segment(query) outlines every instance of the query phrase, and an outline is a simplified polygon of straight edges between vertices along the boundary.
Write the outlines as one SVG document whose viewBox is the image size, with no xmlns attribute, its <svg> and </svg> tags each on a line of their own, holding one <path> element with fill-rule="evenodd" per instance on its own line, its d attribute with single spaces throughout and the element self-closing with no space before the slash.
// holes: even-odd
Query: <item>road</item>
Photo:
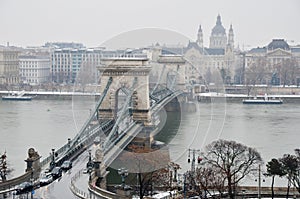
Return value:
<svg viewBox="0 0 300 199">
<path fill-rule="evenodd" d="M 88 161 L 88 150 L 86 150 L 77 158 L 73 162 L 73 167 L 69 170 L 63 173 L 62 177 L 56 180 L 50 184 L 39 188 L 34 191 L 33 198 L 36 199 L 70 199 L 77 198 L 71 191 L 69 187 L 70 187 L 71 180 L 73 176 L 81 170 L 85 168 Z M 88 178 L 89 178 L 88 174 L 84 174 L 80 179 L 76 181 L 76 187 L 83 191 L 87 193 L 88 191 Z M 8 198 L 15 199 L 31 199 L 31 194 L 29 193 L 27 197 L 27 194 L 17 195 L 12 195 Z M 92 145 L 90 149 L 92 150 L 92 155 L 95 150 L 96 150 L 96 146 Z"/>
</svg>

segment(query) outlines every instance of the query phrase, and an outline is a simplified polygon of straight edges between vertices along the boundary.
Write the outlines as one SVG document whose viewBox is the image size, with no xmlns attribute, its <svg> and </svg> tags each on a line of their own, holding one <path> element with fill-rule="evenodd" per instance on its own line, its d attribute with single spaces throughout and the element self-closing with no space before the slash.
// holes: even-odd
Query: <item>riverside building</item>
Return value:
<svg viewBox="0 0 300 199">
<path fill-rule="evenodd" d="M 32 85 L 43 84 L 41 83 L 46 83 L 49 81 L 50 73 L 50 64 L 51 64 L 49 56 L 40 56 L 26 55 L 23 55 L 19 56 L 19 68 L 20 72 L 21 80 L 23 83 L 27 83 Z"/>
<path fill-rule="evenodd" d="M 0 84 L 9 85 L 15 85 L 19 83 L 19 62 L 18 58 L 19 52 L 18 50 L 12 47 L 8 47 L 0 46 Z"/>
<path fill-rule="evenodd" d="M 250 84 L 280 85 L 300 85 L 300 46 L 291 46 L 283 39 L 273 39 L 269 44 L 263 47 L 258 47 L 252 49 L 245 54 L 245 83 Z"/>
</svg>

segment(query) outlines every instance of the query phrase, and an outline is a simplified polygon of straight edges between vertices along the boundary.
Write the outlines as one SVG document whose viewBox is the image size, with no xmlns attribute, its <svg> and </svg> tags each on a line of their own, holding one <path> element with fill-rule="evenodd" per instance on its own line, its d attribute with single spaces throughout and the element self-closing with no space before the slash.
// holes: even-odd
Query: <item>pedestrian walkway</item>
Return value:
<svg viewBox="0 0 300 199">
<path fill-rule="evenodd" d="M 72 177 L 71 182 L 70 188 L 73 193 L 79 198 L 84 199 L 103 199 L 103 197 L 101 197 L 89 191 L 88 187 L 88 183 L 90 176 L 90 174 L 88 173 L 84 173 L 84 170 L 81 170 L 78 172 Z"/>
</svg>

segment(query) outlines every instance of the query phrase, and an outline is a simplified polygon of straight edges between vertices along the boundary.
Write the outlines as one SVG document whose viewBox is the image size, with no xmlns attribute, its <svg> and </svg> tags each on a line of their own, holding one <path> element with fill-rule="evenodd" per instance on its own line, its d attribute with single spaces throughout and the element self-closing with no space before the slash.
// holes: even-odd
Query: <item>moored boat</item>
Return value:
<svg viewBox="0 0 300 199">
<path fill-rule="evenodd" d="M 32 97 L 30 96 L 23 96 L 25 95 L 25 91 L 22 91 L 18 93 L 14 93 L 10 95 L 11 94 L 4 96 L 2 96 L 2 100 L 8 100 L 23 101 L 28 101 L 32 100 Z"/>
<path fill-rule="evenodd" d="M 283 102 L 284 101 L 280 99 L 276 99 L 274 98 L 270 99 L 267 95 L 266 93 L 264 97 L 264 98 L 259 99 L 256 97 L 255 97 L 251 99 L 245 99 L 243 100 L 243 104 L 282 104 Z"/>
<path fill-rule="evenodd" d="M 7 95 L 9 96 L 2 96 L 2 100 L 9 100 L 24 101 L 28 101 L 32 100 L 32 97 L 30 96 L 13 96 Z"/>
</svg>

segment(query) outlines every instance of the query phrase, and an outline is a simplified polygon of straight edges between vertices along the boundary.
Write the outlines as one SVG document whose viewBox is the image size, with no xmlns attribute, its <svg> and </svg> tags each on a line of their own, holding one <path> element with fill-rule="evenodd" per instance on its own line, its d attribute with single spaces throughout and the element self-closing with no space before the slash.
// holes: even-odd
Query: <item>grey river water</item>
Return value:
<svg viewBox="0 0 300 199">
<path fill-rule="evenodd" d="M 161 138 L 168 143 L 170 148 L 171 157 L 173 161 L 180 164 L 182 168 L 181 173 L 190 167 L 187 162 L 187 149 L 190 148 L 202 150 L 204 146 L 212 141 L 220 138 L 224 139 L 233 140 L 255 148 L 260 152 L 265 163 L 274 157 L 278 158 L 287 153 L 293 154 L 295 148 L 300 148 L 299 138 L 300 120 L 300 103 L 287 103 L 280 105 L 244 105 L 241 103 L 232 103 L 223 101 L 216 103 L 197 103 L 197 112 L 184 114 L 179 118 L 170 113 L 168 116 L 174 123 L 179 124 L 178 133 L 172 133 Z M 86 97 L 72 100 L 35 100 L 27 102 L 17 101 L 0 101 L 0 153 L 7 151 L 9 166 L 14 169 L 12 175 L 17 176 L 24 172 L 25 168 L 25 161 L 28 148 L 33 147 L 44 157 L 50 154 L 51 148 L 58 148 L 68 141 L 66 139 L 74 137 L 90 113 L 90 109 L 94 108 L 94 99 Z M 176 128 L 173 132 L 177 131 L 177 126 L 170 123 L 168 129 Z M 251 180 L 247 182 L 252 184 Z"/>
</svg>

